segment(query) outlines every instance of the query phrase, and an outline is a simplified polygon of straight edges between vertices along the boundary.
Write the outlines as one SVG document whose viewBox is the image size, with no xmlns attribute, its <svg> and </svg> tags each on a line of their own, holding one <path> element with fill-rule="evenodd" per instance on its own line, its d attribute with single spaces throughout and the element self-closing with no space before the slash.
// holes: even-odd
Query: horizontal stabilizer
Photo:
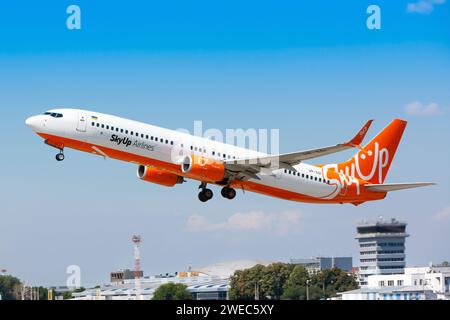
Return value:
<svg viewBox="0 0 450 320">
<path fill-rule="evenodd" d="M 381 192 L 387 192 L 401 190 L 428 186 L 435 185 L 435 183 L 391 183 L 389 184 L 369 184 L 365 185 L 365 188 L 372 191 Z"/>
</svg>

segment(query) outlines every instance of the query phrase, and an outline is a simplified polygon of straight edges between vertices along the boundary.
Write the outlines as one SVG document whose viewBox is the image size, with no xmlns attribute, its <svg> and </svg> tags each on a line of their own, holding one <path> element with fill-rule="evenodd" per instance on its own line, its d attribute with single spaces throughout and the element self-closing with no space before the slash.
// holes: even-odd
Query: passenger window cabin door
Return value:
<svg viewBox="0 0 450 320">
<path fill-rule="evenodd" d="M 81 113 L 81 111 L 78 115 L 78 118 L 77 131 L 82 132 L 86 132 L 87 124 L 87 118 L 86 113 Z"/>
</svg>

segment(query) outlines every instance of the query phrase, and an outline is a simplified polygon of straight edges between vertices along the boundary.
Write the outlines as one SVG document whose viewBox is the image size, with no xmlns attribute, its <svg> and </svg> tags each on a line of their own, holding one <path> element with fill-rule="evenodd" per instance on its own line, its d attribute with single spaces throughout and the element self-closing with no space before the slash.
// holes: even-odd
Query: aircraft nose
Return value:
<svg viewBox="0 0 450 320">
<path fill-rule="evenodd" d="M 38 127 L 39 117 L 37 116 L 33 116 L 28 118 L 27 118 L 25 122 L 27 126 L 34 130 L 36 130 Z"/>
</svg>

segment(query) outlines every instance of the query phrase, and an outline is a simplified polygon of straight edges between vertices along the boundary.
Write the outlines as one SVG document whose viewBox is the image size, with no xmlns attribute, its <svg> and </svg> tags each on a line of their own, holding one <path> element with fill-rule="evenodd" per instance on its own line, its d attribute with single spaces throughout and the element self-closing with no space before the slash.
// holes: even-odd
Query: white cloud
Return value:
<svg viewBox="0 0 450 320">
<path fill-rule="evenodd" d="M 287 211 L 279 213 L 265 213 L 261 211 L 251 211 L 253 212 L 241 213 L 236 213 L 230 216 L 226 221 L 217 223 L 211 222 L 205 217 L 197 214 L 191 215 L 188 219 L 186 225 L 187 230 L 192 232 L 209 231 L 221 231 L 225 230 L 230 231 L 270 231 L 279 234 L 286 234 L 298 227 L 302 218 L 302 214 L 297 211 Z"/>
<path fill-rule="evenodd" d="M 446 0 L 420 0 L 414 3 L 408 3 L 407 6 L 407 12 L 410 13 L 429 14 L 434 10 L 434 6 L 444 4 Z"/>
<path fill-rule="evenodd" d="M 445 220 L 450 219 L 450 206 L 443 209 L 434 215 L 435 220 L 441 221 Z"/>
<path fill-rule="evenodd" d="M 432 102 L 426 105 L 421 103 L 422 102 L 414 101 L 409 103 L 405 106 L 405 110 L 408 115 L 419 116 L 427 116 L 438 115 L 442 113 L 444 111 L 439 106 L 437 103 Z"/>
</svg>

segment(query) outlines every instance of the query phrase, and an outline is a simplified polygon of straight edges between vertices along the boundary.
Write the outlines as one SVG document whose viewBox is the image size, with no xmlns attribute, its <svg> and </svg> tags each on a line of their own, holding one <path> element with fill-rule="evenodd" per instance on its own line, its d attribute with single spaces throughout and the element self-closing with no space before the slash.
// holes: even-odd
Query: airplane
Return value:
<svg viewBox="0 0 450 320">
<path fill-rule="evenodd" d="M 434 185 L 434 183 L 384 183 L 387 174 L 406 126 L 407 122 L 400 119 L 395 119 L 365 146 L 360 146 L 373 120 L 369 120 L 351 140 L 335 145 L 320 148 L 277 155 L 271 155 L 172 130 L 97 112 L 78 109 L 55 109 L 26 119 L 26 125 L 43 138 L 46 144 L 59 150 L 55 160 L 64 161 L 64 148 L 70 148 L 100 156 L 137 164 L 137 176 L 142 180 L 168 187 L 183 183 L 189 178 L 200 182 L 198 198 L 201 202 L 206 202 L 213 198 L 213 191 L 208 188 L 208 184 L 221 186 L 221 196 L 230 200 L 236 198 L 236 190 L 248 191 L 295 202 L 341 204 L 349 203 L 358 206 L 365 202 L 384 199 L 389 192 L 399 190 Z M 357 149 L 356 154 L 347 161 L 340 163 L 312 165 L 303 161 L 347 150 L 352 148 Z"/>
</svg>

